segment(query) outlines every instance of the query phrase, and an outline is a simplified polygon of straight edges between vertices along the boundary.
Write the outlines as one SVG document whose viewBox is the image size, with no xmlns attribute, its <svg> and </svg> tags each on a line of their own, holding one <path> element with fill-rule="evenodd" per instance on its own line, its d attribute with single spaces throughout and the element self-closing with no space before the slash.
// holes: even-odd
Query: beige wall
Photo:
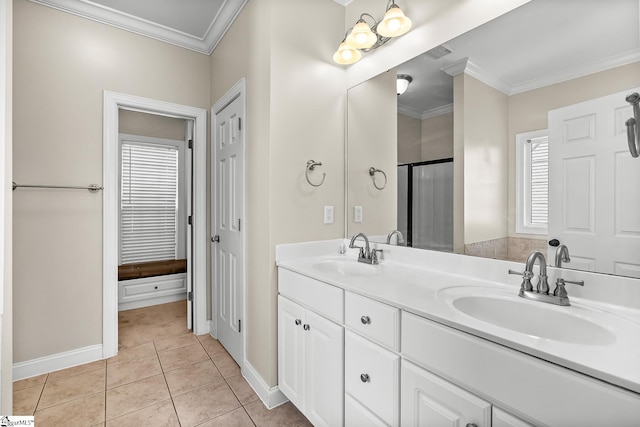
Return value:
<svg viewBox="0 0 640 427">
<path fill-rule="evenodd" d="M 211 101 L 215 103 L 240 77 L 247 76 L 247 222 L 247 360 L 271 387 L 277 384 L 277 282 L 275 268 L 275 244 L 344 237 L 344 149 L 344 114 L 345 72 L 330 62 L 335 47 L 332 42 L 334 35 L 342 31 L 344 8 L 327 0 L 314 0 L 302 2 L 274 0 L 270 2 L 249 2 L 211 57 Z M 306 162 L 311 159 L 324 163 L 317 171 L 326 173 L 326 180 L 321 187 L 311 187 L 304 178 Z M 290 36 L 309 30 L 305 20 L 289 20 L 289 16 L 314 16 L 314 35 L 313 39 Z M 323 225 L 323 208 L 326 204 L 334 207 L 335 217 L 333 225 Z M 289 12 L 283 16 L 280 12 L 285 9 Z"/>
<path fill-rule="evenodd" d="M 436 160 L 453 157 L 454 138 L 453 135 L 454 128 L 453 117 L 453 112 L 450 112 L 422 120 L 421 127 L 422 142 L 421 147 L 421 155 L 422 161 Z"/>
<path fill-rule="evenodd" d="M 14 2 L 14 178 L 18 183 L 84 185 L 102 182 L 102 107 L 104 89 L 203 108 L 209 107 L 209 57 L 200 54 L 84 19 L 24 0 Z M 14 192 L 14 246 L 14 362 L 20 362 L 102 343 L 102 195 L 78 191 L 19 189 Z"/>
<path fill-rule="evenodd" d="M 386 235 L 397 227 L 397 135 L 396 74 L 395 68 L 348 90 L 348 144 L 347 231 L 350 236 L 363 231 L 367 236 Z M 386 187 L 382 190 L 376 189 L 368 172 L 370 167 L 375 167 L 384 171 L 388 179 Z M 363 206 L 363 219 L 361 223 L 354 223 L 354 206 Z M 384 179 L 376 173 L 376 182 L 378 186 L 384 185 Z"/>
<path fill-rule="evenodd" d="M 12 191 L 10 186 L 12 175 L 12 102 L 13 98 L 12 91 L 13 71 L 12 64 L 13 0 L 0 2 L 0 103 L 0 130 L 0 151 L 1 155 L 0 164 L 0 239 L 3 243 L 0 247 L 0 284 L 2 324 L 0 335 L 1 339 L 0 344 L 0 414 L 13 414 L 13 405 L 12 384 L 13 380 L 12 369 L 13 359 L 12 280 Z"/>
<path fill-rule="evenodd" d="M 519 133 L 543 129 L 547 128 L 548 111 L 640 86 L 640 61 L 632 64 L 615 68 L 564 82 L 514 95 L 509 98 L 509 127 L 508 131 L 509 139 L 509 189 L 509 235 L 522 237 L 527 235 L 515 234 L 515 135 Z M 540 238 L 540 236 L 529 236 L 533 238 Z"/>
<path fill-rule="evenodd" d="M 421 120 L 415 118 L 398 112 L 397 117 L 397 160 L 399 164 L 419 162 L 422 160 L 422 124 Z"/>
<path fill-rule="evenodd" d="M 176 118 L 161 116 L 134 111 L 119 109 L 118 125 L 120 133 L 177 140 L 185 141 L 186 133 L 186 120 Z"/>
<path fill-rule="evenodd" d="M 508 121 L 508 97 L 467 74 L 463 74 L 463 79 L 454 78 L 454 91 L 459 90 L 455 86 L 462 83 L 464 118 L 463 138 L 464 162 L 463 178 L 464 186 L 464 244 L 507 237 L 507 197 Z M 455 179 L 461 178 L 456 175 Z"/>
</svg>

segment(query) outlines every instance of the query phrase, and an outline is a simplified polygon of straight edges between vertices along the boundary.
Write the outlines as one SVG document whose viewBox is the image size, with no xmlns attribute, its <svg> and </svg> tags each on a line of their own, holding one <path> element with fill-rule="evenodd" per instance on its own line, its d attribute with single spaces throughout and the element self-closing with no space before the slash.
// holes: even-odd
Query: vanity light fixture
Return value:
<svg viewBox="0 0 640 427">
<path fill-rule="evenodd" d="M 410 75 L 402 74 L 398 74 L 397 77 L 397 95 L 401 95 L 406 92 L 410 83 L 411 83 L 413 79 Z"/>
<path fill-rule="evenodd" d="M 394 0 L 388 0 L 387 7 L 385 15 L 379 23 L 371 14 L 363 13 L 353 27 L 348 30 L 338 49 L 333 56 L 334 62 L 343 65 L 348 65 L 356 62 L 361 59 L 362 53 L 378 48 L 390 40 L 390 38 L 402 35 L 409 31 L 412 25 L 411 21 L 396 4 Z M 364 18 L 367 18 L 372 22 L 368 23 Z"/>
</svg>

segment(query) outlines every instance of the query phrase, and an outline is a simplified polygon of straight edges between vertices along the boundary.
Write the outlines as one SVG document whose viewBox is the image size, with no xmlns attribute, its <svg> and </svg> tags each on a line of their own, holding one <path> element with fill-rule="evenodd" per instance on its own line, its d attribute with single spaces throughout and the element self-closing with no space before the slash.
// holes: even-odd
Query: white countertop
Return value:
<svg viewBox="0 0 640 427">
<path fill-rule="evenodd" d="M 471 267 L 462 264 L 469 262 L 478 263 L 478 259 L 450 254 L 430 254 L 443 261 L 435 265 L 429 263 L 429 251 L 413 251 L 425 253 L 416 256 L 425 258 L 418 264 L 401 262 L 402 256 L 391 256 L 392 247 L 379 246 L 387 249 L 387 258 L 375 267 L 377 273 L 372 276 L 343 276 L 315 268 L 314 264 L 329 260 L 356 262 L 357 252 L 351 250 L 340 256 L 335 249 L 337 243 L 320 242 L 315 249 L 307 244 L 290 245 L 277 253 L 277 266 L 391 305 L 431 320 L 588 375 L 640 394 L 640 311 L 635 306 L 629 307 L 571 296 L 575 287 L 567 286 L 572 306 L 564 307 L 522 299 L 517 300 L 527 304 L 544 304 L 550 310 L 567 311 L 597 324 L 614 333 L 618 338 L 612 342 L 600 345 L 562 342 L 517 332 L 476 319 L 461 312 L 452 305 L 451 294 L 481 295 L 485 289 L 493 294 L 517 295 L 521 278 L 516 276 L 512 279 L 505 273 L 507 284 L 494 279 L 478 278 L 481 274 L 471 276 L 452 273 L 447 271 L 469 272 Z M 482 260 L 486 270 L 502 271 L 511 264 L 493 260 Z M 585 286 L 593 286 L 592 274 L 586 282 Z M 562 328 L 564 325 L 550 324 L 549 328 Z M 511 263 L 513 267 L 522 269 L 522 264 Z M 543 323 L 546 319 L 531 319 Z M 636 290 L 632 288 L 631 293 L 635 295 Z"/>
</svg>

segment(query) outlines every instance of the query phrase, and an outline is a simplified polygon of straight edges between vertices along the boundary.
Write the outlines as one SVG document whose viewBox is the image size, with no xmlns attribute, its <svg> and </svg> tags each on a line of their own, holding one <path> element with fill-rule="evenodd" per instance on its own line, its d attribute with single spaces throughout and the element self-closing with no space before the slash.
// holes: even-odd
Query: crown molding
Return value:
<svg viewBox="0 0 640 427">
<path fill-rule="evenodd" d="M 353 2 L 353 0 L 333 0 L 337 3 L 341 5 L 346 7 L 347 6 Z"/>
<path fill-rule="evenodd" d="M 152 22 L 85 0 L 30 0 L 30 1 L 78 16 L 168 43 L 208 55 L 213 51 L 248 0 L 225 1 L 222 8 L 203 38 L 198 37 Z"/>
<path fill-rule="evenodd" d="M 453 112 L 454 104 L 448 104 L 443 106 L 434 108 L 423 112 L 419 111 L 403 105 L 398 105 L 398 113 L 420 120 L 434 117 Z"/>
<path fill-rule="evenodd" d="M 640 49 L 635 49 L 624 53 L 600 60 L 582 67 L 574 68 L 558 73 L 545 76 L 541 78 L 530 80 L 521 84 L 515 85 L 510 87 L 509 95 L 513 95 L 570 80 L 614 68 L 640 61 Z"/>
</svg>

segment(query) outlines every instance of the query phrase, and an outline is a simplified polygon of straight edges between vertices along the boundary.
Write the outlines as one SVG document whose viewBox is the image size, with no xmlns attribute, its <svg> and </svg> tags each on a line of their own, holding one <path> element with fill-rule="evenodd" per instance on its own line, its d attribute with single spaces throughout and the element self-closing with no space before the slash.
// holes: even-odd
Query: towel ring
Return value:
<svg viewBox="0 0 640 427">
<path fill-rule="evenodd" d="M 324 182 L 326 177 L 326 173 L 323 172 L 322 178 L 320 182 L 321 183 L 315 184 L 310 180 L 309 176 L 309 172 L 314 170 L 316 166 L 322 166 L 322 162 L 316 162 L 313 160 L 309 160 L 307 163 L 305 174 L 306 179 L 309 184 L 314 187 L 318 187 L 322 185 Z"/>
<path fill-rule="evenodd" d="M 369 174 L 372 178 L 373 184 L 375 188 L 379 190 L 383 190 L 386 187 L 387 183 L 387 177 L 385 172 L 381 170 L 374 167 L 370 167 L 369 172 Z M 380 173 L 383 175 L 384 179 L 384 183 L 381 187 L 377 185 L 375 175 L 376 173 Z"/>
<path fill-rule="evenodd" d="M 628 144 L 631 156 L 635 158 L 640 155 L 640 94 L 636 93 L 632 93 L 624 99 L 633 106 L 633 117 L 626 121 Z"/>
</svg>

